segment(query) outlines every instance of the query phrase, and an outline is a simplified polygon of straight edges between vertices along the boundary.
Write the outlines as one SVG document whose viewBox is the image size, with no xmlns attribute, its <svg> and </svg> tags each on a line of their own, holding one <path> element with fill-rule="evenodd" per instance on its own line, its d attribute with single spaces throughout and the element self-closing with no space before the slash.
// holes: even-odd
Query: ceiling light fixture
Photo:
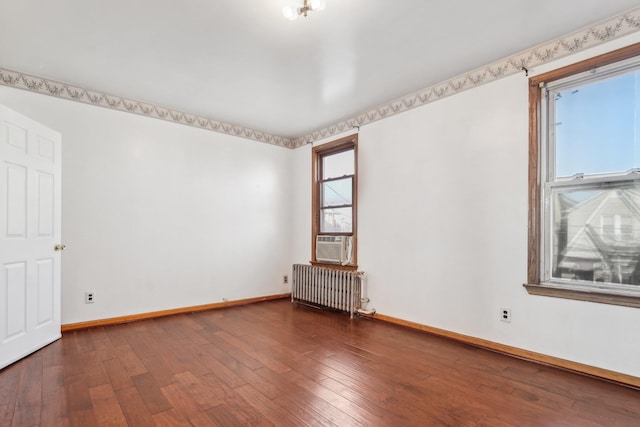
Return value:
<svg viewBox="0 0 640 427">
<path fill-rule="evenodd" d="M 282 13 L 285 18 L 289 20 L 293 20 L 297 19 L 301 15 L 307 17 L 308 12 L 312 11 L 316 11 L 323 10 L 326 6 L 325 0 L 304 0 L 300 1 L 297 1 L 295 5 L 286 6 L 282 9 Z"/>
</svg>

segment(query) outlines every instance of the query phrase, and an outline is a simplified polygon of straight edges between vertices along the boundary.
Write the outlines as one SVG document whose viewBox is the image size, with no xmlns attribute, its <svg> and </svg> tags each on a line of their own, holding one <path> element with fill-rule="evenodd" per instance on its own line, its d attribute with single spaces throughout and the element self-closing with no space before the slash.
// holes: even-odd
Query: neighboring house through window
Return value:
<svg viewBox="0 0 640 427">
<path fill-rule="evenodd" d="M 640 44 L 620 50 L 530 79 L 530 103 L 529 250 L 529 268 L 527 288 L 529 293 L 640 307 Z"/>
</svg>

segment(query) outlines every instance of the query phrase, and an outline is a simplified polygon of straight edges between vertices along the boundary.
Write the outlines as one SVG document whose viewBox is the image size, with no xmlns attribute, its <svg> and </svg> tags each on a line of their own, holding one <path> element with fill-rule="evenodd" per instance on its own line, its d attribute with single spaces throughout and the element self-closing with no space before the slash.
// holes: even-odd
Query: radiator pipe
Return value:
<svg viewBox="0 0 640 427">
<path fill-rule="evenodd" d="M 373 316 L 376 312 L 376 310 L 374 309 L 367 310 L 360 308 L 358 310 L 357 308 L 357 313 L 360 314 L 364 315 Z"/>
</svg>

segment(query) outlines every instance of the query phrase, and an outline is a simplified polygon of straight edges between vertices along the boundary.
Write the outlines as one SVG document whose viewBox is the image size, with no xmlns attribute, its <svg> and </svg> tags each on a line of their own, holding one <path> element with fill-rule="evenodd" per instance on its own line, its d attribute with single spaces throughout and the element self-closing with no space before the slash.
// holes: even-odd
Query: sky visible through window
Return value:
<svg viewBox="0 0 640 427">
<path fill-rule="evenodd" d="M 355 155 L 354 148 L 337 153 L 325 155 L 322 159 L 322 177 L 320 201 L 321 203 L 321 217 L 320 232 L 352 232 L 353 220 L 352 216 L 353 212 L 353 177 L 355 174 Z"/>
<path fill-rule="evenodd" d="M 589 174 L 624 172 L 640 166 L 640 70 L 575 87 L 551 93 L 555 100 L 555 125 L 556 173 L 556 177 L 569 177 L 578 173 Z"/>
<path fill-rule="evenodd" d="M 598 282 L 620 285 L 640 285 L 640 254 L 637 242 L 640 235 L 640 217 L 637 210 L 640 205 L 640 181 L 637 174 L 625 174 L 640 167 L 640 69 L 631 62 L 610 67 L 608 76 L 606 70 L 588 75 L 591 80 L 584 79 L 584 74 L 574 75 L 556 83 L 549 91 L 549 147 L 555 164 L 549 164 L 549 176 L 545 177 L 551 190 L 545 193 L 545 204 L 549 207 L 544 224 L 545 229 L 552 231 L 551 238 L 545 241 L 545 280 L 554 279 L 587 282 Z M 569 179 L 579 174 L 590 180 Z M 624 177 L 613 180 L 611 174 Z"/>
</svg>

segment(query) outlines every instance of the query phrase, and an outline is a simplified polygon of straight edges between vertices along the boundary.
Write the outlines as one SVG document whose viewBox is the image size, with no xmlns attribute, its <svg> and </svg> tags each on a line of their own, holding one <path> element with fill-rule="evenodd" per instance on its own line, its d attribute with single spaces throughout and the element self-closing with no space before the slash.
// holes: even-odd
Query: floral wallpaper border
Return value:
<svg viewBox="0 0 640 427">
<path fill-rule="evenodd" d="M 122 97 L 82 88 L 36 76 L 0 68 L 0 85 L 17 88 L 61 98 L 155 118 L 289 148 L 294 148 L 362 126 L 435 101 L 498 79 L 509 76 L 620 37 L 640 31 L 640 7 L 563 37 L 551 41 L 501 60 L 395 100 L 355 116 L 297 138 L 287 138 L 220 121 Z"/>
<path fill-rule="evenodd" d="M 245 138 L 290 148 L 294 148 L 291 139 L 223 122 L 217 120 L 159 106 L 105 93 L 90 90 L 51 80 L 27 74 L 0 68 L 0 85 L 17 88 L 61 98 L 155 118 Z"/>
</svg>

